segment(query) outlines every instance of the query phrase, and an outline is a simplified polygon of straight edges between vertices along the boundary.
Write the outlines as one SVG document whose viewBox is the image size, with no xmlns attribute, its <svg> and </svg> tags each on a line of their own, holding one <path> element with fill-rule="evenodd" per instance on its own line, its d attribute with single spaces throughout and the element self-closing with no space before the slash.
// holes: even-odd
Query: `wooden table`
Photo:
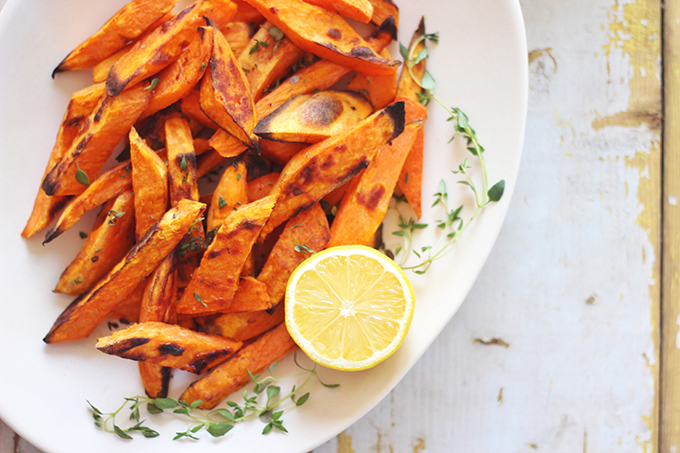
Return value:
<svg viewBox="0 0 680 453">
<path fill-rule="evenodd" d="M 566 452 L 677 452 L 680 448 L 680 271 L 680 210 L 680 0 L 638 0 L 521 0 L 526 23 L 530 68 L 529 112 L 522 169 L 510 211 L 492 255 L 466 302 L 434 344 L 392 393 L 363 419 L 314 452 Z M 0 422 L 0 453 L 38 451 Z"/>
</svg>

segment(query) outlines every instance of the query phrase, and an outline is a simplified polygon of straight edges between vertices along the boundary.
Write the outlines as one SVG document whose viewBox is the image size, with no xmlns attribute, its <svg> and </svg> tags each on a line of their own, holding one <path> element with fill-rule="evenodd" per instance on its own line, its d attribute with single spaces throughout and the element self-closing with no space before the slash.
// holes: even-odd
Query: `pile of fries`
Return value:
<svg viewBox="0 0 680 453">
<path fill-rule="evenodd" d="M 384 48 L 396 37 L 398 9 L 390 0 L 339 1 L 313 0 L 200 0 L 175 14 L 175 0 L 133 0 L 65 58 L 52 73 L 92 68 L 94 84 L 73 94 L 64 115 L 24 237 L 30 237 L 51 225 L 44 242 L 53 241 L 87 212 L 101 206 L 101 210 L 78 255 L 62 274 L 55 291 L 78 296 L 60 315 L 44 339 L 47 344 L 87 338 L 107 317 L 123 318 L 134 324 L 97 341 L 99 351 L 139 361 L 140 374 L 149 397 L 167 396 L 171 367 L 203 375 L 180 396 L 187 403 L 202 400 L 201 408 L 211 408 L 249 381 L 248 370 L 256 374 L 297 348 L 285 329 L 283 303 L 286 283 L 293 270 L 311 254 L 333 245 L 380 245 L 380 227 L 395 189 L 405 195 L 419 217 L 425 108 L 416 101 L 421 89 L 411 76 L 424 72 L 424 61 L 405 72 Z M 349 26 L 343 16 L 375 25 L 373 33 L 364 40 Z M 121 142 L 125 148 L 112 167 L 112 152 Z M 332 90 L 343 77 L 348 84 L 344 91 Z M 220 180 L 215 184 L 198 184 L 213 176 Z M 414 37 L 424 34 L 422 22 Z"/>
</svg>

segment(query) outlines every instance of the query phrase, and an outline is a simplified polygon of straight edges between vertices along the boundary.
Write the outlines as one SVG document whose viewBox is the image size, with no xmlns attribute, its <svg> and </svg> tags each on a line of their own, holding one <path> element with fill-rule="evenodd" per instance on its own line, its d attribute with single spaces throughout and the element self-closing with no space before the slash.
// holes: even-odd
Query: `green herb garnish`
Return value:
<svg viewBox="0 0 680 453">
<path fill-rule="evenodd" d="M 199 409 L 202 399 L 190 403 L 170 398 L 151 398 L 140 396 L 126 398 L 123 404 L 114 412 L 104 413 L 88 401 L 94 420 L 95 426 L 126 440 L 133 439 L 132 434 L 138 433 L 148 438 L 158 437 L 161 433 L 144 425 L 147 420 L 141 420 L 140 408 L 145 408 L 150 415 L 158 415 L 164 413 L 170 413 L 177 417 L 187 420 L 190 424 L 187 430 L 175 433 L 174 440 L 183 439 L 199 440 L 198 433 L 204 430 L 213 437 L 221 437 L 228 433 L 236 424 L 256 417 L 265 425 L 261 434 L 267 434 L 273 430 L 288 432 L 281 417 L 287 412 L 303 405 L 311 395 L 306 389 L 314 382 L 314 378 L 326 388 L 336 388 L 339 384 L 324 384 L 318 375 L 316 363 L 311 369 L 303 368 L 298 362 L 296 353 L 293 362 L 304 372 L 284 378 L 275 378 L 273 375 L 276 363 L 269 366 L 269 376 L 254 375 L 248 370 L 249 377 L 254 386 L 252 395 L 247 390 L 243 392 L 243 402 L 226 401 L 226 407 L 208 411 Z M 304 382 L 298 387 L 293 385 L 289 393 L 282 395 L 279 383 L 287 380 L 299 378 L 305 376 Z M 130 411 L 129 419 L 135 424 L 125 429 L 116 423 L 116 417 L 127 407 Z M 285 401 L 290 403 L 284 406 Z"/>
</svg>

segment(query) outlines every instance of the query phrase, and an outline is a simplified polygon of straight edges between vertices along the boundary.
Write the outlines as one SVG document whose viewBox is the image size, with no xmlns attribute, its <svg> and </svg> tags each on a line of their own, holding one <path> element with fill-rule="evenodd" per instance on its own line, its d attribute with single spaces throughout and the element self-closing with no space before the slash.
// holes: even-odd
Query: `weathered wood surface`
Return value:
<svg viewBox="0 0 680 453">
<path fill-rule="evenodd" d="M 664 14 L 660 0 L 521 0 L 526 23 L 530 68 L 529 110 L 522 169 L 511 207 L 496 246 L 480 278 L 459 312 L 413 369 L 382 403 L 342 434 L 313 453 L 454 451 L 475 452 L 674 452 L 680 450 L 680 335 L 680 283 L 678 275 L 680 172 L 680 0 L 667 0 Z M 0 452 L 39 452 L 0 422 Z M 493 338 L 502 339 L 508 346 L 482 344 Z M 666 119 L 662 138 L 662 112 Z"/>
</svg>

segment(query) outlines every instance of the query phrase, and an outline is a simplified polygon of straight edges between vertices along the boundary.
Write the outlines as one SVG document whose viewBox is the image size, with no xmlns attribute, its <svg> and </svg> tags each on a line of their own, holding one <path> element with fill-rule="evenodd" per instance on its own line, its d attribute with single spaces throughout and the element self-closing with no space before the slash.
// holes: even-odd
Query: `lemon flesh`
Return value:
<svg viewBox="0 0 680 453">
<path fill-rule="evenodd" d="M 328 367 L 345 370 L 358 370 L 368 368 L 375 365 L 393 353 L 403 341 L 412 319 L 414 307 L 414 294 L 411 285 L 403 272 L 393 261 L 374 249 L 360 246 L 341 246 L 331 248 L 315 255 L 302 263 L 290 277 L 286 294 L 286 323 L 293 340 L 315 361 Z"/>
</svg>

